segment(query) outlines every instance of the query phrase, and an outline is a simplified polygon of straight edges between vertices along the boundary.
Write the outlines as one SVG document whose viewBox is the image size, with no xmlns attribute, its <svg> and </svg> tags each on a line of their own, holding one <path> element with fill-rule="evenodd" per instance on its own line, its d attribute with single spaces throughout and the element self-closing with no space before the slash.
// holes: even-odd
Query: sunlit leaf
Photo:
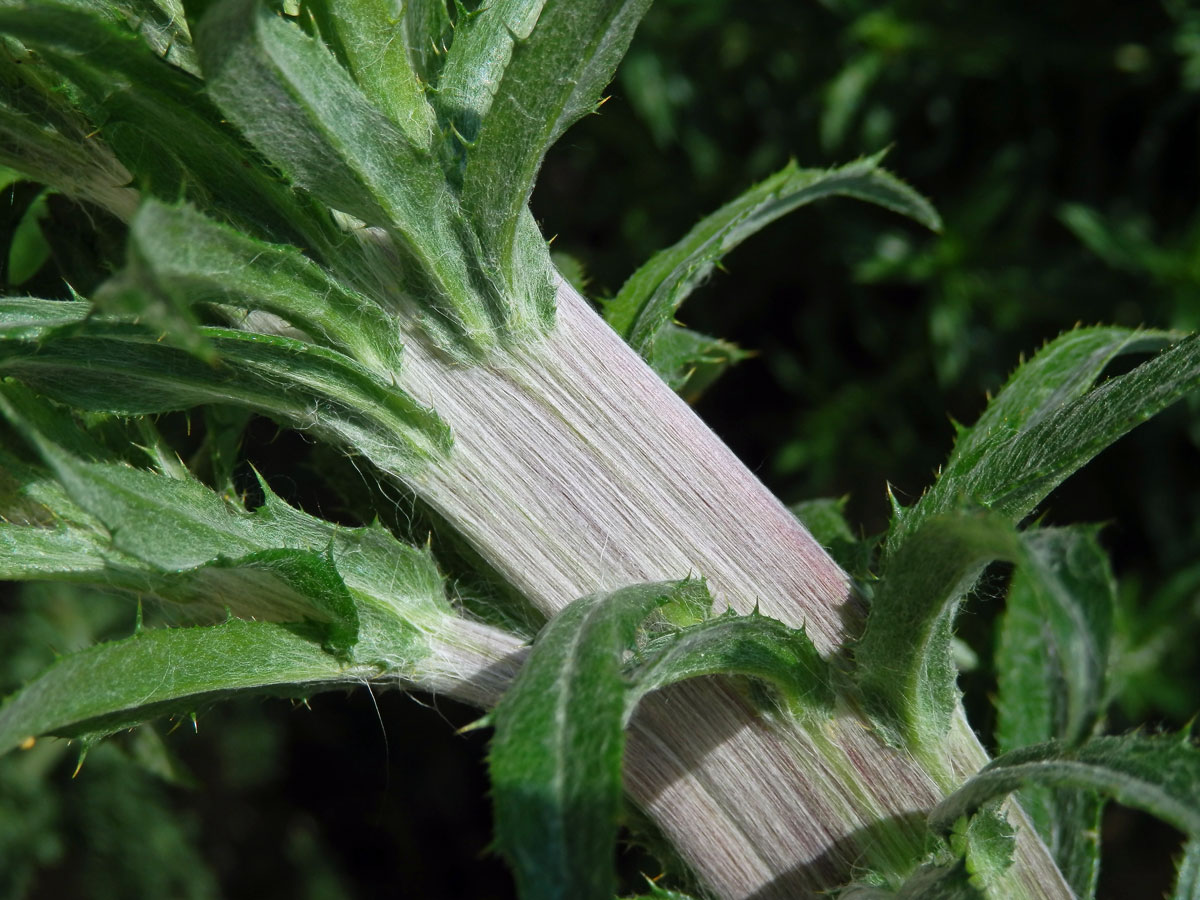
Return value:
<svg viewBox="0 0 1200 900">
<path fill-rule="evenodd" d="M 1186 338 L 1134 370 L 1092 387 L 1108 364 L 1123 354 L 1158 350 L 1173 337 L 1170 333 L 1112 328 L 1080 328 L 1058 337 L 1016 370 L 973 427 L 961 429 L 952 452 L 937 481 L 914 507 L 896 512 L 886 546 L 891 554 L 927 519 L 966 503 L 987 507 L 1015 521 L 1024 518 L 1055 487 L 1118 438 L 1200 385 L 1200 344 L 1195 337 Z"/>
<path fill-rule="evenodd" d="M 221 625 L 147 630 L 120 641 L 105 643 L 66 657 L 0 705 L 0 753 L 10 751 L 30 736 L 49 734 L 68 736 L 114 732 L 163 715 L 185 714 L 223 698 L 249 692 L 302 697 L 318 689 L 361 682 L 365 673 L 347 668 L 318 644 L 277 623 L 232 620 Z"/>
<path fill-rule="evenodd" d="M 314 431 L 367 456 L 386 471 L 403 472 L 448 451 L 450 433 L 434 414 L 375 373 L 339 353 L 289 338 L 207 327 L 198 332 L 211 345 L 218 361 L 212 365 L 162 343 L 139 326 L 86 317 L 85 306 L 53 301 L 7 299 L 2 304 L 9 314 L 0 317 L 0 335 L 22 339 L 0 341 L 0 369 L 51 397 L 84 409 L 132 415 L 187 409 L 207 402 L 240 405 L 298 428 Z"/>
<path fill-rule="evenodd" d="M 846 196 L 873 202 L 911 217 L 931 228 L 940 228 L 940 221 L 930 204 L 906 184 L 878 166 L 884 154 L 877 154 L 831 170 L 801 169 L 793 162 L 701 221 L 675 245 L 656 254 L 628 279 L 617 295 L 605 304 L 604 317 L 639 353 L 652 359 L 652 347 L 683 301 L 698 286 L 705 281 L 721 258 L 754 233 L 787 213 L 820 199 L 832 196 Z"/>
<path fill-rule="evenodd" d="M 1065 787 L 1098 791 L 1127 806 L 1147 811 L 1193 837 L 1200 835 L 1200 749 L 1188 735 L 1132 735 L 1094 738 L 1076 748 L 1052 742 L 1012 751 L 992 761 L 931 812 L 931 825 L 942 830 L 987 802 L 1031 784 Z"/>
</svg>

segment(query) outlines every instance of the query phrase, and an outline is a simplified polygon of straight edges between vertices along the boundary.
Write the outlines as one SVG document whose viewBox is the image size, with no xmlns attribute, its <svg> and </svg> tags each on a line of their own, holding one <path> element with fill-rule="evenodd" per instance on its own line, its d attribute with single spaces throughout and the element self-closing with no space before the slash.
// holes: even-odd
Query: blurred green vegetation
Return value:
<svg viewBox="0 0 1200 900">
<path fill-rule="evenodd" d="M 971 422 L 1020 357 L 1078 321 L 1197 329 L 1200 316 L 1200 3 L 1178 0 L 1036 3 L 1029 0 L 821 0 L 657 0 L 600 112 L 570 131 L 547 161 L 532 205 L 555 249 L 580 261 L 593 297 L 615 292 L 635 267 L 713 209 L 794 157 L 804 166 L 832 165 L 891 145 L 887 166 L 934 200 L 947 225 L 941 237 L 864 205 L 834 201 L 799 212 L 743 245 L 680 312 L 685 324 L 757 352 L 701 397 L 697 410 L 785 502 L 847 495 L 847 516 L 872 535 L 887 525 L 886 483 L 904 504 L 914 500 L 949 451 L 954 419 Z M 511 897 L 507 875 L 495 859 L 481 860 L 489 826 L 479 738 L 454 735 L 470 711 L 361 692 L 314 699 L 313 712 L 282 702 L 239 704 L 201 716 L 198 735 L 188 722 L 163 741 L 134 734 L 92 750 L 75 780 L 75 753 L 52 741 L 0 761 L 0 897 Z M 1053 495 L 1043 511 L 1048 522 L 1101 521 L 1123 590 L 1113 727 L 1186 722 L 1200 706 L 1200 397 L 1124 439 Z M 61 296 L 65 281 L 85 295 L 121 257 L 117 224 L 28 183 L 6 181 L 0 212 L 5 283 L 33 294 Z M 38 588 L 0 605 L 0 680 L 8 690 L 62 650 L 134 625 L 129 603 Z M 1131 825 L 1118 808 L 1110 818 L 1101 896 L 1156 896 L 1154 873 L 1173 851 L 1170 834 Z M 989 729 L 990 625 L 1007 577 L 997 569 L 961 623 L 979 664 L 964 680 L 975 722 Z M 299 441 L 282 440 L 257 450 L 264 471 L 291 472 L 277 487 L 292 502 L 323 505 L 316 469 L 290 465 L 309 450 Z"/>
</svg>

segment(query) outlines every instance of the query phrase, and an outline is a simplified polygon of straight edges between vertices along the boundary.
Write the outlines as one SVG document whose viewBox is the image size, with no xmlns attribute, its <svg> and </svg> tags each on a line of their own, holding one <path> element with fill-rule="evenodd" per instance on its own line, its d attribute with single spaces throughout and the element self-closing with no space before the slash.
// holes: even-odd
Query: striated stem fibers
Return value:
<svg viewBox="0 0 1200 900">
<path fill-rule="evenodd" d="M 566 283 L 559 283 L 557 326 L 546 340 L 516 349 L 486 366 L 456 367 L 413 334 L 407 336 L 404 387 L 446 419 L 456 436 L 450 459 L 407 479 L 409 486 L 451 523 L 485 560 L 547 617 L 580 596 L 636 583 L 703 575 L 718 603 L 745 613 L 755 608 L 792 626 L 804 625 L 823 656 L 834 656 L 861 624 L 863 614 L 846 577 L 798 522 Z M 846 883 L 863 868 L 887 872 L 920 855 L 924 814 L 987 758 L 961 715 L 942 745 L 921 756 L 941 761 L 929 767 L 877 739 L 853 708 L 814 724 L 757 714 L 728 682 L 702 678 L 647 697 L 631 725 L 626 761 L 626 787 L 712 894 L 729 900 L 807 897 Z M 1017 862 L 1009 871 L 1007 896 L 1061 899 L 1072 894 L 1018 808 L 1009 813 L 1019 832 Z"/>
</svg>

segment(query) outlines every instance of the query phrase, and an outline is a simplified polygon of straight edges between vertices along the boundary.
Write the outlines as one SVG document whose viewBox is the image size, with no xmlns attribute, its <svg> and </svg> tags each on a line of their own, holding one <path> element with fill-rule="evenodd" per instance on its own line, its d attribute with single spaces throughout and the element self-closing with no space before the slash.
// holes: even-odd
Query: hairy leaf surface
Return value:
<svg viewBox="0 0 1200 900">
<path fill-rule="evenodd" d="M 643 696 L 657 689 L 689 678 L 707 675 L 730 674 L 756 677 L 771 684 L 797 715 L 832 711 L 834 698 L 829 669 L 804 631 L 793 629 L 774 619 L 755 613 L 743 616 L 731 612 L 687 628 L 651 643 L 640 654 L 644 661 L 628 674 L 633 686 L 627 695 L 626 724 Z"/>
<path fill-rule="evenodd" d="M 1200 838 L 1193 838 L 1185 844 L 1183 853 L 1179 861 L 1175 886 L 1172 896 L 1172 900 L 1200 900 Z"/>
<path fill-rule="evenodd" d="M 1000 722 L 1008 740 L 1026 743 L 1056 738 L 1077 741 L 1089 734 L 1101 712 L 1115 591 L 1105 554 L 1096 541 L 1094 529 L 1033 529 L 1019 534 L 1005 517 L 992 513 L 961 513 L 928 519 L 886 563 L 874 594 L 866 628 L 855 648 L 859 682 L 865 692 L 867 705 L 878 718 L 916 742 L 945 730 L 957 700 L 956 672 L 950 648 L 954 620 L 962 600 L 988 563 L 999 560 L 1017 564 L 1013 584 L 1016 622 L 1038 629 L 1038 634 L 1012 634 L 1026 657 L 1007 660 L 1017 668 L 1000 676 L 1008 705 Z M 1051 709 L 1050 692 L 1060 685 L 1065 693 L 1060 710 Z"/>
<path fill-rule="evenodd" d="M 38 53 L 54 74 L 40 83 L 33 82 L 13 99 L 34 95 L 25 102 L 34 102 L 38 92 L 52 93 L 39 106 L 52 106 L 68 95 L 79 104 L 74 108 L 92 126 L 81 134 L 71 130 L 53 145 L 80 143 L 86 133 L 100 131 L 99 141 L 111 148 L 144 191 L 174 202 L 185 196 L 203 205 L 215 202 L 229 215 L 271 237 L 304 244 L 323 244 L 328 237 L 310 205 L 280 182 L 227 126 L 195 77 L 171 64 L 128 25 L 97 7 L 40 0 L 34 3 L 6 3 L 0 6 L 0 32 L 13 36 Z M 69 191 L 70 170 L 57 177 L 55 172 L 30 172 L 55 186 Z M 72 89 L 64 92 L 61 78 L 67 78 Z M 124 205 L 113 212 L 129 213 Z"/>
<path fill-rule="evenodd" d="M 651 0 L 599 0 L 584 4 L 563 0 L 547 0 L 543 3 L 502 3 L 497 16 L 519 25 L 510 57 L 473 145 L 468 150 L 462 193 L 467 212 L 478 229 L 488 256 L 501 266 L 511 284 L 517 269 L 528 264 L 528 254 L 520 253 L 522 224 L 537 173 L 548 148 L 578 119 L 594 109 Z M 487 45 L 497 51 L 504 36 L 485 21 L 486 10 L 470 33 L 488 34 Z M 465 49 L 461 54 L 464 61 L 475 53 Z"/>
<path fill-rule="evenodd" d="M 331 45 L 366 97 L 401 129 L 415 147 L 430 148 L 436 122 L 433 109 L 427 101 L 424 88 L 409 56 L 403 26 L 396 14 L 396 5 L 382 0 L 311 0 L 307 5 L 319 22 L 323 39 Z M 401 14 L 408 14 L 408 10 L 401 7 Z"/>
<path fill-rule="evenodd" d="M 0 341 L 0 369 L 47 395 L 84 409 L 134 415 L 186 409 L 205 403 L 225 403 L 244 407 L 301 429 L 309 429 L 369 458 L 386 471 L 403 472 L 447 451 L 450 443 L 449 431 L 435 414 L 374 373 L 340 353 L 290 338 L 209 327 L 198 329 L 219 360 L 212 366 L 180 350 L 161 343 L 139 326 L 85 317 L 86 309 L 56 301 L 6 300 L 0 322 L 0 336 L 23 339 Z M 77 324 L 56 324 L 71 316 L 79 316 Z"/>
<path fill-rule="evenodd" d="M 1149 736 L 1136 734 L 1116 737 L 1096 737 L 1077 747 L 1051 742 L 1011 751 L 992 761 L 931 812 L 931 826 L 945 830 L 958 818 L 968 815 L 988 801 L 1002 797 L 1031 783 L 1099 791 L 1127 806 L 1145 810 L 1194 837 L 1200 835 L 1200 749 L 1187 734 Z"/>
<path fill-rule="evenodd" d="M 488 348 L 504 324 L 510 304 L 479 266 L 474 234 L 435 157 L 426 147 L 414 145 L 398 126 L 377 109 L 325 48 L 254 0 L 220 0 L 205 14 L 194 30 L 209 93 L 252 143 L 285 172 L 290 180 L 331 206 L 390 232 L 407 259 L 408 287 L 428 315 L 437 316 L 454 329 L 469 349 Z"/>
<path fill-rule="evenodd" d="M 263 242 L 214 221 L 188 205 L 170 206 L 152 199 L 143 203 L 131 224 L 127 269 L 105 285 L 97 299 L 103 308 L 116 312 L 137 313 L 149 326 L 175 332 L 169 325 L 173 313 L 193 318 L 191 311 L 197 304 L 225 304 L 242 310 L 259 309 L 275 314 L 327 346 L 337 349 L 389 377 L 399 372 L 401 354 L 396 323 L 368 298 L 354 291 L 293 247 Z"/>
<path fill-rule="evenodd" d="M 751 352 L 729 342 L 689 329 L 668 323 L 657 334 L 647 361 L 671 388 L 682 395 L 689 402 L 693 402 L 728 368 L 752 356 Z"/>
<path fill-rule="evenodd" d="M 1090 734 L 1100 717 L 1106 690 L 1106 674 L 1115 603 L 1115 586 L 1106 555 L 1097 542 L 1095 527 L 1077 527 L 1066 529 L 1040 529 L 1024 535 L 1026 551 L 1037 558 L 1038 570 L 1020 565 L 1014 573 L 1000 625 L 997 652 L 997 737 L 1000 753 L 1051 740 L 1077 742 Z M 1099 830 L 1104 800 L 1094 791 L 1031 786 L 1021 790 L 1019 799 L 1077 896 L 1093 896 L 1097 882 L 1100 859 Z"/>
<path fill-rule="evenodd" d="M 1054 739 L 1074 743 L 1090 735 L 1101 715 L 1106 692 L 1105 680 L 1117 591 L 1105 551 L 1099 546 L 1095 527 L 1033 529 L 1022 535 L 1022 563 L 1014 573 L 1000 634 L 998 716 L 998 741 L 1002 751 Z"/>
<path fill-rule="evenodd" d="M 621 767 L 624 744 L 623 722 L 627 688 L 621 676 L 622 653 L 632 645 L 639 625 L 656 608 L 675 599 L 694 602 L 708 598 L 701 582 L 680 582 L 639 585 L 574 601 L 552 619 L 542 631 L 520 675 L 494 712 L 495 733 L 490 760 L 496 827 L 496 845 L 512 866 L 520 893 L 525 898 L 573 896 L 585 900 L 610 900 L 615 891 L 614 859 L 621 797 Z"/>
<path fill-rule="evenodd" d="M 455 28 L 453 41 L 440 73 L 435 101 L 445 118 L 468 145 L 477 138 L 480 125 L 489 111 L 512 57 L 514 43 L 528 39 L 547 0 L 495 0 L 470 13 L 461 14 Z"/>
<path fill-rule="evenodd" d="M 1200 385 L 1200 348 L 1195 337 L 1187 338 L 1132 371 L 1093 388 L 1093 384 L 1110 362 L 1124 354 L 1157 350 L 1171 339 L 1171 333 L 1113 328 L 1083 328 L 1068 332 L 1046 345 L 1030 360 L 1019 367 L 973 427 L 960 430 L 952 452 L 937 481 L 913 508 L 896 510 L 886 548 L 892 554 L 927 519 L 966 503 L 989 507 L 1015 521 L 1027 516 L 1050 491 L 1115 440 Z"/>
<path fill-rule="evenodd" d="M 496 731 L 491 760 L 498 846 L 514 868 L 523 897 L 611 898 L 613 890 L 613 863 L 620 799 L 624 728 L 639 699 L 650 691 L 689 677 L 717 674 L 749 675 L 767 680 L 800 712 L 831 708 L 834 699 L 828 670 L 806 635 L 760 615 L 717 617 L 648 641 L 632 668 L 624 667 L 623 656 L 634 644 L 639 628 L 653 611 L 671 602 L 687 609 L 685 619 L 712 603 L 702 582 L 646 584 L 577 600 L 552 619 L 539 636 L 521 674 L 493 714 Z"/>
<path fill-rule="evenodd" d="M 936 231 L 941 222 L 928 202 L 908 186 L 879 166 L 883 153 L 830 170 L 801 169 L 793 162 L 701 221 L 675 245 L 656 254 L 628 279 L 615 298 L 605 303 L 605 319 L 640 353 L 653 361 L 653 344 L 685 298 L 708 277 L 717 262 L 744 240 L 782 216 L 809 203 L 829 196 L 847 196 L 873 202 L 911 217 Z"/>
<path fill-rule="evenodd" d="M 950 648 L 954 620 L 963 597 L 976 581 L 987 563 L 997 559 L 1016 560 L 1020 551 L 1016 530 L 1000 516 L 962 513 L 929 519 L 889 562 L 876 588 L 865 632 L 854 648 L 858 677 L 868 708 L 878 721 L 914 746 L 933 738 L 947 727 L 958 699 L 955 668 Z"/>
<path fill-rule="evenodd" d="M 221 625 L 146 630 L 123 640 L 104 643 L 59 659 L 50 669 L 12 696 L 0 708 L 0 753 L 8 752 L 28 737 L 46 734 L 77 736 L 111 733 L 163 715 L 186 714 L 212 702 L 246 692 L 301 697 L 319 689 L 362 682 L 365 673 L 348 668 L 314 642 L 281 624 L 233 619 Z"/>
</svg>

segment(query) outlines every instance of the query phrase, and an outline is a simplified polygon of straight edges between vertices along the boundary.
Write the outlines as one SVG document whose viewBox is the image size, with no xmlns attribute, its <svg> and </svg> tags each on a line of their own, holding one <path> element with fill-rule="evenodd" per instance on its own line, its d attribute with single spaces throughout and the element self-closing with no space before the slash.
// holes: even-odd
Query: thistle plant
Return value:
<svg viewBox="0 0 1200 900">
<path fill-rule="evenodd" d="M 1095 828 L 1106 797 L 1153 812 L 1190 836 L 1176 896 L 1195 896 L 1200 843 L 1200 753 L 1189 734 L 1102 735 L 1115 601 L 1113 578 L 1094 526 L 1048 528 L 1031 519 L 1048 493 L 1105 447 L 1200 384 L 1198 338 L 1164 331 L 1080 327 L 1051 341 L 1016 370 L 973 427 L 962 427 L 936 482 L 876 540 L 857 538 L 833 502 L 783 508 L 673 391 L 697 391 L 740 357 L 738 348 L 675 323 L 677 309 L 730 249 L 789 211 L 837 195 L 876 203 L 937 230 L 936 211 L 872 155 L 826 171 L 789 165 L 712 214 L 637 270 L 598 313 L 557 271 L 528 203 L 547 148 L 599 103 L 649 0 L 502 0 L 473 7 L 433 0 L 309 0 L 300 4 L 236 0 L 0 1 L 0 165 L 82 203 L 123 239 L 111 276 L 86 296 L 1 298 L 0 577 L 92 586 L 129 595 L 131 635 L 62 657 L 0 706 L 0 752 L 28 746 L 45 734 L 73 739 L 81 749 L 150 720 L 187 716 L 235 694 L 299 697 L 366 684 L 447 695 L 478 707 L 491 740 L 496 840 L 523 897 L 613 898 L 617 828 L 634 817 L 651 832 L 673 878 L 648 888 L 653 896 L 794 897 L 841 889 L 843 897 L 1090 897 L 1099 863 Z M 254 416 L 336 448 L 379 484 L 404 491 L 414 527 L 335 524 L 286 503 L 261 476 L 251 497 L 234 483 L 241 441 Z M 1000 642 L 999 757 L 989 761 L 962 713 L 951 646 L 957 610 L 991 561 L 1014 566 Z M 174 627 L 142 627 L 141 599 L 176 610 Z M 1115 358 L 1152 354 L 1124 374 L 1100 380 Z M 166 427 L 181 412 L 196 434 Z"/>
</svg>

